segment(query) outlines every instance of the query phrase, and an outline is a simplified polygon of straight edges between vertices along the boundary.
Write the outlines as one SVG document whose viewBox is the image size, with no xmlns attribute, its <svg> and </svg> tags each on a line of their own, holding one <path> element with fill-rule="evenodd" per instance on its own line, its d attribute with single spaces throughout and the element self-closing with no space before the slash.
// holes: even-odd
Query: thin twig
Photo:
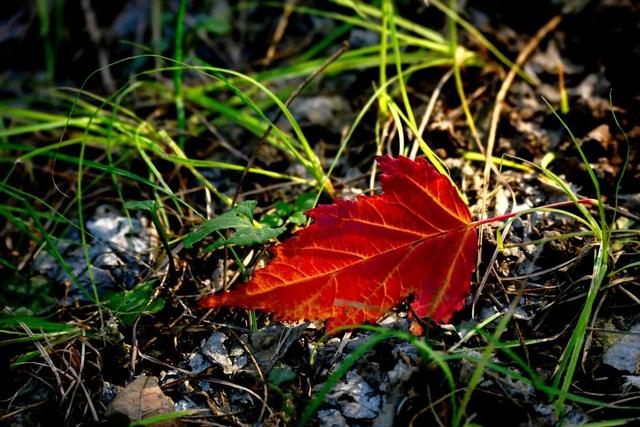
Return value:
<svg viewBox="0 0 640 427">
<path fill-rule="evenodd" d="M 110 93 L 116 92 L 116 83 L 110 71 L 108 53 L 104 46 L 102 37 L 100 32 L 95 13 L 91 5 L 90 0 L 81 0 L 81 6 L 85 15 L 86 28 L 92 42 L 96 47 L 97 53 L 97 57 L 100 69 L 100 75 L 105 89 Z"/>
<path fill-rule="evenodd" d="M 418 135 L 421 136 L 424 132 L 432 114 L 436 104 L 438 98 L 443 87 L 453 74 L 453 70 L 451 69 L 444 74 L 433 91 L 428 103 L 423 117 L 418 129 Z M 409 158 L 415 161 L 419 148 L 418 137 L 416 137 L 411 150 Z"/>
<path fill-rule="evenodd" d="M 264 59 L 260 62 L 266 67 L 269 66 L 275 57 L 277 48 L 284 34 L 289 22 L 289 19 L 294 10 L 296 4 L 296 0 L 287 1 L 280 19 L 278 22 L 271 41 Z"/>
<path fill-rule="evenodd" d="M 239 342 L 243 348 L 253 364 L 260 379 L 262 383 L 263 389 L 263 397 L 261 410 L 257 421 L 259 424 L 262 420 L 265 412 L 268 408 L 267 402 L 268 398 L 268 389 L 267 382 L 261 369 L 259 364 L 256 359 L 254 355 L 247 345 L 236 332 L 232 329 L 227 329 L 229 333 L 233 335 L 237 342 Z"/>
<path fill-rule="evenodd" d="M 496 97 L 495 105 L 492 114 L 488 137 L 485 152 L 485 167 L 483 173 L 483 186 L 480 200 L 481 205 L 479 214 L 481 219 L 486 217 L 487 197 L 490 171 L 493 170 L 497 177 L 502 181 L 501 175 L 493 162 L 493 153 L 497 132 L 498 124 L 507 94 L 516 76 L 524 64 L 535 50 L 542 40 L 547 35 L 557 27 L 561 21 L 561 16 L 555 16 L 540 29 L 532 38 L 518 56 L 513 67 L 509 71 L 502 84 Z M 483 229 L 479 229 L 479 238 L 480 246 L 482 246 L 483 237 Z M 474 307 L 480 293 L 479 289 L 474 299 Z M 486 280 L 487 274 L 482 277 Z M 513 195 L 513 191 L 508 187 L 510 191 Z M 484 285 L 484 279 L 481 287 Z"/>
<path fill-rule="evenodd" d="M 543 39 L 560 24 L 562 18 L 559 15 L 554 17 L 543 26 L 532 38 L 518 56 L 515 62 L 515 66 L 510 69 L 502 84 L 496 97 L 495 105 L 492 114 L 486 148 L 485 157 L 486 160 L 483 175 L 484 181 L 482 201 L 484 202 L 488 187 L 490 171 L 493 165 L 492 156 L 496 138 L 498 124 L 502 110 L 504 106 L 506 97 L 511 86 L 519 70 L 532 54 Z M 486 211 L 483 208 L 482 212 Z"/>
</svg>

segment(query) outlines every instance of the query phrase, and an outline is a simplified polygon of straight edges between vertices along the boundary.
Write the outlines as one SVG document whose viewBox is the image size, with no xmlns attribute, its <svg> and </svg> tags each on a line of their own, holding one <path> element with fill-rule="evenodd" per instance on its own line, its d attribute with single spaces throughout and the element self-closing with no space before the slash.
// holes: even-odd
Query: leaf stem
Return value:
<svg viewBox="0 0 640 427">
<path fill-rule="evenodd" d="M 579 204 L 595 206 L 598 204 L 598 201 L 594 199 L 585 198 L 573 201 L 575 200 L 570 200 L 546 205 L 534 208 L 537 209 L 550 209 Z M 519 211 L 517 212 L 513 212 L 495 217 L 485 219 L 477 221 L 471 223 L 471 226 L 476 227 L 486 224 L 496 222 L 501 222 L 523 213 L 525 211 Z"/>
</svg>

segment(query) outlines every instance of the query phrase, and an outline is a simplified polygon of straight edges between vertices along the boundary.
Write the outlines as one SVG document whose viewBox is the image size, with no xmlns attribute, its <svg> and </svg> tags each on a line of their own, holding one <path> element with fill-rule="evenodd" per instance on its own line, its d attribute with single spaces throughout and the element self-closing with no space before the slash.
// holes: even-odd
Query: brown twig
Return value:
<svg viewBox="0 0 640 427">
<path fill-rule="evenodd" d="M 104 87 L 110 93 L 116 92 L 116 84 L 110 72 L 109 65 L 109 59 L 107 51 L 104 47 L 103 43 L 103 39 L 98 26 L 95 13 L 91 5 L 90 0 L 82 0 L 81 4 L 85 17 L 87 31 L 93 44 L 96 45 L 98 61 L 100 68 L 100 73 Z"/>
<path fill-rule="evenodd" d="M 550 20 L 542 27 L 538 31 L 527 44 L 518 56 L 515 62 L 515 66 L 510 69 L 501 86 L 497 95 L 495 104 L 491 119 L 485 154 L 486 158 L 484 173 L 484 186 L 488 188 L 489 175 L 492 163 L 492 155 L 495 144 L 498 124 L 502 110 L 504 106 L 506 97 L 518 72 L 524 64 L 529 58 L 543 39 L 560 24 L 562 17 L 558 15 Z"/>
<path fill-rule="evenodd" d="M 265 412 L 268 408 L 267 402 L 268 398 L 268 389 L 267 382 L 261 369 L 260 366 L 251 350 L 247 345 L 236 332 L 231 329 L 227 329 L 230 334 L 233 335 L 237 342 L 239 342 L 245 351 L 255 368 L 263 387 L 263 397 L 261 410 L 258 419 L 258 424 L 262 421 Z"/>
<path fill-rule="evenodd" d="M 561 16 L 555 16 L 542 27 L 538 31 L 527 44 L 518 56 L 513 67 L 509 71 L 502 84 L 498 92 L 491 120 L 485 153 L 485 167 L 483 173 L 483 184 L 481 198 L 481 206 L 480 213 L 481 219 L 486 213 L 489 180 L 491 169 L 495 172 L 496 176 L 500 177 L 492 158 L 496 138 L 499 119 L 509 90 L 518 72 L 532 54 L 543 39 L 561 23 Z M 485 273 L 476 293 L 474 299 L 472 306 L 472 316 L 474 313 L 474 309 L 489 274 Z M 483 230 L 479 230 L 479 241 L 481 247 Z"/>
<path fill-rule="evenodd" d="M 274 32 L 271 42 L 266 53 L 265 58 L 261 61 L 264 66 L 269 66 L 275 57 L 276 51 L 278 46 L 284 35 L 286 29 L 288 25 L 290 16 L 294 10 L 295 5 L 297 1 L 295 0 L 288 0 L 284 8 L 283 12 Z"/>
</svg>

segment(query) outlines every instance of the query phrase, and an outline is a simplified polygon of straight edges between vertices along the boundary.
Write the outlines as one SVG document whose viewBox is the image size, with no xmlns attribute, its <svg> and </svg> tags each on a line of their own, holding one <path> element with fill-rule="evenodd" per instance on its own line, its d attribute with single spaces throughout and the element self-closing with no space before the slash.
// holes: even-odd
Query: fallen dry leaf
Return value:
<svg viewBox="0 0 640 427">
<path fill-rule="evenodd" d="M 124 415 L 132 422 L 139 421 L 148 417 L 160 415 L 174 411 L 174 405 L 172 399 L 165 395 L 159 387 L 157 378 L 146 376 L 140 376 L 124 388 L 114 399 L 107 410 L 107 416 L 113 417 L 119 414 Z M 177 427 L 183 424 L 178 420 L 171 420 L 153 424 L 158 427 Z"/>
</svg>

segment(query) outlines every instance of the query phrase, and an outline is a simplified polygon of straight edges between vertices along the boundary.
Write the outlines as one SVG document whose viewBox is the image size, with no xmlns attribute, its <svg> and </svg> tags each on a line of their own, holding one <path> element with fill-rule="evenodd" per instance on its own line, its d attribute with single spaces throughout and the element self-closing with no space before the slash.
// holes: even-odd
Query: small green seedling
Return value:
<svg viewBox="0 0 640 427">
<path fill-rule="evenodd" d="M 142 314 L 153 314 L 158 312 L 164 307 L 165 303 L 164 299 L 158 298 L 153 299 L 154 291 L 154 281 L 149 281 L 141 284 L 132 289 L 109 293 L 105 297 L 113 313 L 119 317 L 125 325 L 133 325 L 136 319 Z"/>
<path fill-rule="evenodd" d="M 308 219 L 303 213 L 314 207 L 316 197 L 318 193 L 310 192 L 298 195 L 293 204 L 281 201 L 276 203 L 274 207 L 274 211 L 266 214 L 261 217 L 260 222 L 265 225 L 271 227 L 278 227 L 283 225 L 287 222 L 297 225 L 304 225 Z"/>
<path fill-rule="evenodd" d="M 183 242 L 185 248 L 190 248 L 196 243 L 215 232 L 219 233 L 219 237 L 215 242 L 203 249 L 206 252 L 212 251 L 220 247 L 227 245 L 249 246 L 264 243 L 281 234 L 286 229 L 283 227 L 274 227 L 264 226 L 254 222 L 253 213 L 257 205 L 256 201 L 251 200 L 241 202 L 231 209 L 205 222 L 186 235 Z M 226 239 L 220 232 L 220 230 L 234 229 L 235 231 Z"/>
<path fill-rule="evenodd" d="M 275 367 L 270 370 L 267 377 L 267 383 L 270 389 L 277 393 L 282 400 L 282 405 L 281 412 L 287 422 L 290 421 L 295 411 L 295 397 L 292 392 L 283 390 L 283 386 L 296 378 L 296 374 L 290 367 L 286 367 Z"/>
<path fill-rule="evenodd" d="M 270 370 L 267 379 L 268 385 L 279 387 L 283 384 L 287 382 L 292 381 L 296 376 L 295 372 L 289 367 L 275 367 Z"/>
</svg>

